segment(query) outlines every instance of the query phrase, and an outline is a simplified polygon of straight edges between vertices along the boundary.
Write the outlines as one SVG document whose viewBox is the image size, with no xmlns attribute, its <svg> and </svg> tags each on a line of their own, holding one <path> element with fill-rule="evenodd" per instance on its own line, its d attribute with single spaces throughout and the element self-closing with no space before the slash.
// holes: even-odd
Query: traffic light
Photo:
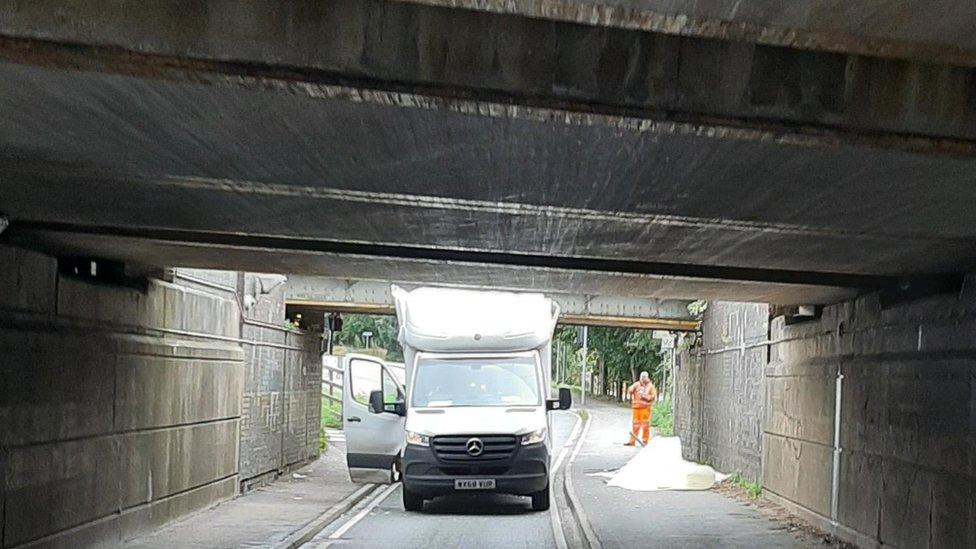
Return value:
<svg viewBox="0 0 976 549">
<path fill-rule="evenodd" d="M 331 332 L 342 332 L 343 321 L 339 313 L 333 313 L 329 314 L 328 319 L 328 327 Z"/>
</svg>

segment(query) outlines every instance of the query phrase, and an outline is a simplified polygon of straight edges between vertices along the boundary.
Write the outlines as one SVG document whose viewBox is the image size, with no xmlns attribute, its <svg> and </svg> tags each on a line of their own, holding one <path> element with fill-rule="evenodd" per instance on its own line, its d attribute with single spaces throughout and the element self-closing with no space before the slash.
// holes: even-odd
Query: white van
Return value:
<svg viewBox="0 0 976 549">
<path fill-rule="evenodd" d="M 394 286 L 393 290 L 400 326 L 399 339 L 404 351 L 406 382 L 400 386 L 391 368 L 373 357 L 355 356 L 347 358 L 343 412 L 347 443 L 347 460 L 353 481 L 386 482 L 401 478 L 404 509 L 418 512 L 426 499 L 462 491 L 481 491 L 531 496 L 534 510 L 548 510 L 551 442 L 552 436 L 550 410 L 570 408 L 572 398 L 568 389 L 560 389 L 558 399 L 550 399 L 550 343 L 559 311 L 553 302 L 541 294 L 421 288 L 408 292 Z"/>
</svg>

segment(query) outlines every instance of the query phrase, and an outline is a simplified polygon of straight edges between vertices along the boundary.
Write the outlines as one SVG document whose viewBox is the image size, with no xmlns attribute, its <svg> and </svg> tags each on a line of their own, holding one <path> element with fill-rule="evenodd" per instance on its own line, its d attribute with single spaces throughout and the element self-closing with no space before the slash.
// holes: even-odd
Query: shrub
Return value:
<svg viewBox="0 0 976 549">
<path fill-rule="evenodd" d="M 673 411 L 671 398 L 667 397 L 654 403 L 652 415 L 652 426 L 657 428 L 663 436 L 673 436 Z"/>
</svg>

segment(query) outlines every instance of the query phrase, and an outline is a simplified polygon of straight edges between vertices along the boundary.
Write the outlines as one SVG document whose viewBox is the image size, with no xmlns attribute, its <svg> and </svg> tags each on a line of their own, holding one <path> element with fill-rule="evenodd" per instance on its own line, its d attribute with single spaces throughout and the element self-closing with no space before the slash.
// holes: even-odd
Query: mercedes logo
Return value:
<svg viewBox="0 0 976 549">
<path fill-rule="evenodd" d="M 466 450 L 469 455 L 473 457 L 479 456 L 483 453 L 484 449 L 484 442 L 477 438 L 472 438 L 467 441 L 466 446 Z"/>
</svg>

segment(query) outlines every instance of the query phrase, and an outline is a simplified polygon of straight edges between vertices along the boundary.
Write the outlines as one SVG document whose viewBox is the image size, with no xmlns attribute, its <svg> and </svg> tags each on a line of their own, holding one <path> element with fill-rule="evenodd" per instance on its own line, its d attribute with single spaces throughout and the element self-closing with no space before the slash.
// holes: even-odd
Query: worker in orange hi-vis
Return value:
<svg viewBox="0 0 976 549">
<path fill-rule="evenodd" d="M 634 446 L 640 433 L 643 445 L 647 444 L 650 438 L 651 420 L 651 408 L 657 397 L 657 392 L 651 381 L 647 372 L 641 372 L 639 380 L 629 387 L 628 391 L 632 404 L 632 433 L 627 446 Z"/>
</svg>

